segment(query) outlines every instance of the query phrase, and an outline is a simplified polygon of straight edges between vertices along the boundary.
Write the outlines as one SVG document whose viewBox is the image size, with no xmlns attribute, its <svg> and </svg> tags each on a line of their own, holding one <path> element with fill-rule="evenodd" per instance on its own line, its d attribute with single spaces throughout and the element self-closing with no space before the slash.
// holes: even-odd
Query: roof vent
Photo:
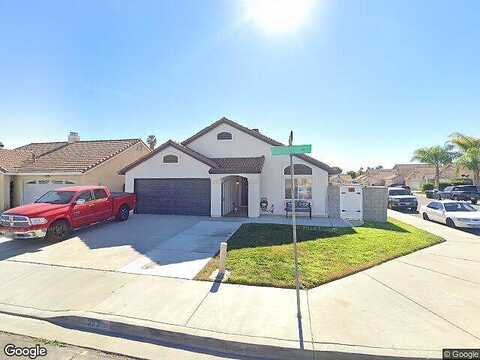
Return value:
<svg viewBox="0 0 480 360">
<path fill-rule="evenodd" d="M 251 129 L 252 131 L 259 132 L 259 129 L 258 128 L 255 128 Z"/>
<path fill-rule="evenodd" d="M 68 136 L 68 142 L 71 143 L 72 143 L 80 141 L 80 137 L 78 133 L 76 132 L 70 132 L 70 134 Z"/>
</svg>

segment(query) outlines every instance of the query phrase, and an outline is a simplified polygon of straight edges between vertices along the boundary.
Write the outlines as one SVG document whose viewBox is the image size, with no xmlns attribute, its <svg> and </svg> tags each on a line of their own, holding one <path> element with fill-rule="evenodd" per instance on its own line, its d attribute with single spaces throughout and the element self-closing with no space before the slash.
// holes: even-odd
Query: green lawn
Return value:
<svg viewBox="0 0 480 360">
<path fill-rule="evenodd" d="M 310 288 L 345 276 L 389 260 L 444 241 L 443 239 L 412 226 L 391 219 L 385 224 L 366 224 L 360 227 L 350 228 L 329 228 L 305 226 L 297 226 L 299 261 L 303 287 Z M 290 288 L 294 288 L 292 231 L 290 225 L 262 224 L 243 224 L 228 242 L 228 254 L 226 267 L 231 272 L 228 282 L 233 283 Z M 218 257 L 214 257 L 196 277 L 201 280 L 207 280 L 211 274 L 218 266 Z"/>
</svg>

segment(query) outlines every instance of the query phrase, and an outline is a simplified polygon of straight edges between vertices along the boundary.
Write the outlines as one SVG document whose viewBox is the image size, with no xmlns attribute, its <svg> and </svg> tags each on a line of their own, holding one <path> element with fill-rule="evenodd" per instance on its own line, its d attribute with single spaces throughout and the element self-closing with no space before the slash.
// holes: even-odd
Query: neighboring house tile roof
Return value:
<svg viewBox="0 0 480 360">
<path fill-rule="evenodd" d="M 79 141 L 71 143 L 64 143 L 60 146 L 56 146 L 60 143 L 50 146 L 46 143 L 25 145 L 20 149 L 31 149 L 33 153 L 40 154 L 33 161 L 33 158 L 23 163 L 14 170 L 18 173 L 62 173 L 66 172 L 83 173 L 110 159 L 134 145 L 143 142 L 139 139 L 122 139 L 120 140 L 109 140 Z M 21 150 L 12 150 L 16 152 Z"/>
<path fill-rule="evenodd" d="M 27 150 L 32 152 L 38 157 L 51 151 L 56 150 L 64 146 L 68 145 L 68 142 L 46 142 L 42 143 L 31 143 L 15 149 L 18 150 Z"/>
<path fill-rule="evenodd" d="M 356 179 L 353 179 L 350 175 L 346 174 L 337 174 L 335 175 L 331 175 L 329 178 L 330 183 L 335 184 L 339 184 L 344 185 L 351 184 L 356 182 Z"/>
<path fill-rule="evenodd" d="M 195 140 L 219 126 L 223 124 L 226 124 L 231 126 L 271 145 L 274 146 L 283 146 L 284 144 L 277 141 L 269 137 L 264 135 L 258 131 L 250 129 L 224 117 L 219 120 L 201 130 L 194 135 L 187 139 L 182 142 L 182 145 L 186 146 Z M 316 159 L 306 155 L 295 155 L 295 157 L 299 158 L 322 169 L 326 171 L 331 175 L 341 173 L 341 169 L 337 167 L 332 167 Z"/>
<path fill-rule="evenodd" d="M 33 159 L 34 154 L 32 152 L 24 150 L 18 150 L 0 149 L 0 172 L 9 172 L 21 166 L 23 163 Z"/>
<path fill-rule="evenodd" d="M 212 160 L 218 165 L 214 168 L 210 169 L 210 174 L 222 174 L 245 173 L 245 174 L 252 173 L 261 173 L 263 168 L 265 157 L 261 156 L 262 157 L 252 157 L 230 158 L 212 158 Z"/>
</svg>

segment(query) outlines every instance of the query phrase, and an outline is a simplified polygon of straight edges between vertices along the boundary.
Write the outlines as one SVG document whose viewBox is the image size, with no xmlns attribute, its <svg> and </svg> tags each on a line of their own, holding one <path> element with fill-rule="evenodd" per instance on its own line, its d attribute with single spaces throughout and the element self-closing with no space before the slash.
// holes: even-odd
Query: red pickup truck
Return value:
<svg viewBox="0 0 480 360">
<path fill-rule="evenodd" d="M 48 240 L 57 241 L 65 239 L 72 230 L 85 226 L 115 218 L 119 221 L 124 221 L 128 219 L 130 211 L 134 209 L 136 204 L 135 194 L 125 193 L 112 193 L 106 186 L 71 186 L 49 191 L 33 203 L 8 210 L 0 215 L 0 235 L 13 238 L 33 238 L 44 237 Z"/>
</svg>

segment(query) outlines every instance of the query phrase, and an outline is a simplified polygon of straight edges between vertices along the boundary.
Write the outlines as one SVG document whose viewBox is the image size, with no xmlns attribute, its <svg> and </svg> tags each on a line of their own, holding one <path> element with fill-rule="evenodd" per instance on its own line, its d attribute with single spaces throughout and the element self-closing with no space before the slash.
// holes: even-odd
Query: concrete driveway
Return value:
<svg viewBox="0 0 480 360">
<path fill-rule="evenodd" d="M 77 231 L 67 240 L 57 243 L 51 243 L 41 239 L 25 240 L 11 240 L 0 237 L 0 260 L 12 260 L 33 263 L 102 270 L 110 270 L 135 273 L 143 273 L 192 279 L 218 250 L 220 242 L 225 241 L 237 230 L 241 223 L 217 221 L 209 221 L 206 217 L 147 215 L 134 215 L 126 222 L 110 222 L 96 225 Z"/>
</svg>

